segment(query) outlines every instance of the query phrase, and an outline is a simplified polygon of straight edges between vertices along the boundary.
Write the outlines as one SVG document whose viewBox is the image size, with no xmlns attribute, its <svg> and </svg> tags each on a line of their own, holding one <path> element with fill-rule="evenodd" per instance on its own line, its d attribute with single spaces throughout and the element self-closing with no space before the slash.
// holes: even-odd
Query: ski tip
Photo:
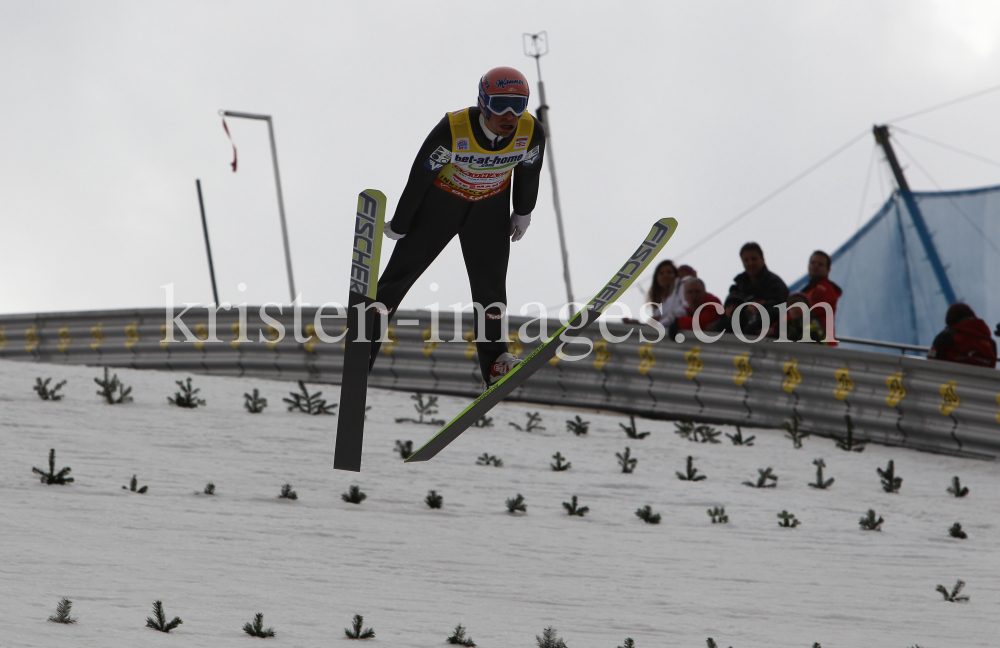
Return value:
<svg viewBox="0 0 1000 648">
<path fill-rule="evenodd" d="M 361 194 L 366 194 L 384 204 L 386 200 L 384 193 L 379 190 L 375 189 L 366 189 L 361 192 Z"/>
</svg>

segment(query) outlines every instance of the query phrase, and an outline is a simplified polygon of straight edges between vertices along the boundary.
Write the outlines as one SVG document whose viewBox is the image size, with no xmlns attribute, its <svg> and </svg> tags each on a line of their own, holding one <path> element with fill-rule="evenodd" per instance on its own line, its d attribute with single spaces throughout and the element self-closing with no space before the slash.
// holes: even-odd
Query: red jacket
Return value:
<svg viewBox="0 0 1000 648">
<path fill-rule="evenodd" d="M 810 308 L 820 303 L 828 303 L 835 316 L 837 303 L 842 293 L 842 289 L 827 278 L 817 279 L 811 279 L 807 286 L 800 291 L 808 298 Z M 834 318 L 828 318 L 825 311 L 821 308 L 813 310 L 811 316 L 815 315 L 819 320 L 821 326 L 831 340 L 832 345 L 837 345 L 832 340 L 835 339 Z"/>
<path fill-rule="evenodd" d="M 945 328 L 935 339 L 931 348 L 928 353 L 928 358 L 986 367 L 995 368 L 997 361 L 997 346 L 986 323 L 982 320 L 977 318 L 967 318 Z"/>
<path fill-rule="evenodd" d="M 713 306 L 705 306 L 701 311 L 699 318 L 700 327 L 702 331 L 706 331 L 709 325 L 715 321 L 721 316 Z M 678 330 L 693 330 L 693 316 L 697 308 L 691 308 L 690 306 L 686 309 L 689 314 L 677 318 L 676 322 Z M 707 292 L 705 303 L 709 303 L 722 304 L 719 298 Z"/>
</svg>

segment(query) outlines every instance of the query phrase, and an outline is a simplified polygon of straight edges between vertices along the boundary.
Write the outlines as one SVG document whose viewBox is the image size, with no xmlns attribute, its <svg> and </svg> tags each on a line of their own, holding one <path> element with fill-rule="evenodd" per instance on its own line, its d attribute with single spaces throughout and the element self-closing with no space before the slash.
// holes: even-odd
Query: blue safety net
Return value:
<svg viewBox="0 0 1000 648">
<path fill-rule="evenodd" d="M 911 201 L 898 190 L 856 234 L 831 255 L 833 262 L 830 278 L 843 289 L 836 313 L 836 335 L 924 346 L 930 346 L 936 334 L 943 329 L 949 290 L 957 300 L 967 303 L 994 330 L 1000 318 L 1000 186 L 945 192 L 913 192 Z M 794 291 L 805 287 L 809 277 L 802 277 L 789 288 Z M 935 254 L 941 263 L 934 264 Z"/>
</svg>

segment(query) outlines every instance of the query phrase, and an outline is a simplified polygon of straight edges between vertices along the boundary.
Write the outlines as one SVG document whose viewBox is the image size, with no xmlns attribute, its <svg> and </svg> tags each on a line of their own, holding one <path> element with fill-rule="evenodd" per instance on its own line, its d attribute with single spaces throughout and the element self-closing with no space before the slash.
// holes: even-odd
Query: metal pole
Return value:
<svg viewBox="0 0 1000 648">
<path fill-rule="evenodd" d="M 225 116 L 261 120 L 265 120 L 268 126 L 271 150 L 276 186 L 280 220 L 285 257 L 287 274 L 292 303 L 294 303 L 297 294 L 295 289 L 287 230 L 277 155 L 272 120 L 272 116 L 230 111 L 220 111 Z"/>
<path fill-rule="evenodd" d="M 205 241 L 214 302 L 218 306 L 219 302 L 213 262 L 209 239 L 209 235 L 208 231 L 201 186 L 200 179 L 196 179 L 196 184 L 204 236 Z"/>
<path fill-rule="evenodd" d="M 575 302 L 573 295 L 568 259 L 568 253 L 565 238 L 552 145 L 551 129 L 547 113 L 549 107 L 545 98 L 544 84 L 541 78 L 540 63 L 540 57 L 547 52 L 547 36 L 544 31 L 537 34 L 524 34 L 525 55 L 535 58 L 539 81 L 538 85 L 540 102 L 537 112 L 538 118 L 545 129 L 546 141 L 546 155 L 552 184 L 553 200 L 559 238 L 568 303 Z M 531 45 L 527 42 L 531 38 Z"/>
</svg>

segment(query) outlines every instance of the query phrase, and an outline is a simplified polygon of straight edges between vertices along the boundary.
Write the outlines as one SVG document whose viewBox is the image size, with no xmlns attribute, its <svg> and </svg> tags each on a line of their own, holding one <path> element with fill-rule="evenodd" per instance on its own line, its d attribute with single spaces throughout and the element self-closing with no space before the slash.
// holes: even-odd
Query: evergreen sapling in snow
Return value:
<svg viewBox="0 0 1000 648">
<path fill-rule="evenodd" d="M 71 609 L 72 603 L 69 599 L 63 598 L 58 602 L 56 613 L 48 618 L 48 621 L 63 624 L 75 624 L 78 619 L 71 617 Z"/>
<path fill-rule="evenodd" d="M 894 470 L 894 464 L 893 460 L 889 460 L 886 470 L 879 468 L 876 469 L 881 479 L 883 490 L 888 493 L 898 493 L 903 479 L 899 477 L 895 477 Z"/>
<path fill-rule="evenodd" d="M 759 476 L 756 483 L 749 481 L 744 481 L 742 485 L 758 488 L 775 488 L 778 480 L 778 476 L 772 473 L 772 468 L 769 467 L 765 469 L 758 469 Z M 768 481 L 772 481 L 775 483 L 768 483 Z"/>
<path fill-rule="evenodd" d="M 438 396 L 428 396 L 425 403 L 424 396 L 421 392 L 417 392 L 410 396 L 410 399 L 415 401 L 414 408 L 417 411 L 419 418 L 415 419 L 407 417 L 399 418 L 394 419 L 397 423 L 410 422 L 429 425 L 443 425 L 446 421 L 439 419 L 433 419 L 425 420 L 425 416 L 430 417 L 438 413 L 437 406 Z"/>
<path fill-rule="evenodd" d="M 138 485 L 137 476 L 134 474 L 130 481 L 129 486 L 122 486 L 122 489 L 140 494 L 144 494 L 149 490 L 147 485 L 137 488 Z"/>
<path fill-rule="evenodd" d="M 252 394 L 248 393 L 244 393 L 245 400 L 244 407 L 251 413 L 261 413 L 266 408 L 267 404 L 266 398 L 260 397 L 258 389 L 255 388 Z"/>
<path fill-rule="evenodd" d="M 297 381 L 302 393 L 289 392 L 290 398 L 283 398 L 282 401 L 288 404 L 287 411 L 297 411 L 312 415 L 331 414 L 335 414 L 334 409 L 339 405 L 335 403 L 328 405 L 325 399 L 320 398 L 322 391 L 311 394 L 309 393 L 304 382 L 300 380 Z"/>
<path fill-rule="evenodd" d="M 492 417 L 484 415 L 478 419 L 472 426 L 478 428 L 484 428 L 493 427 L 493 421 Z"/>
<path fill-rule="evenodd" d="M 164 633 L 168 633 L 173 629 L 182 624 L 182 620 L 175 616 L 171 621 L 167 622 L 161 601 L 158 600 L 153 603 L 153 617 L 147 617 L 146 623 L 146 627 L 154 629 Z"/>
<path fill-rule="evenodd" d="M 777 517 L 783 521 L 778 523 L 780 527 L 793 528 L 797 526 L 801 523 L 794 515 L 789 513 L 785 510 L 781 511 L 783 512 L 777 514 Z"/>
<path fill-rule="evenodd" d="M 546 428 L 540 425 L 541 421 L 539 412 L 532 413 L 526 413 L 528 419 L 524 428 L 513 422 L 509 422 L 510 426 L 515 427 L 518 431 L 531 432 L 537 430 L 545 430 Z"/>
<path fill-rule="evenodd" d="M 477 465 L 483 465 L 485 466 L 492 465 L 496 467 L 502 467 L 503 463 L 502 459 L 484 452 L 483 455 L 477 458 Z"/>
<path fill-rule="evenodd" d="M 297 494 L 289 483 L 285 483 L 281 488 L 280 493 L 278 497 L 281 498 L 293 500 L 297 500 Z"/>
<path fill-rule="evenodd" d="M 650 435 L 650 432 L 639 432 L 638 433 L 634 415 L 630 415 L 630 425 L 627 426 L 621 422 L 619 425 L 630 439 L 638 439 L 640 440 Z"/>
<path fill-rule="evenodd" d="M 558 450 L 552 457 L 557 463 L 550 463 L 550 467 L 551 467 L 553 471 L 564 471 L 570 469 L 571 465 L 571 462 L 562 463 L 565 459 Z"/>
<path fill-rule="evenodd" d="M 582 517 L 589 511 L 589 507 L 578 507 L 577 495 L 573 495 L 571 501 L 562 503 L 569 515 Z"/>
<path fill-rule="evenodd" d="M 566 420 L 566 430 L 573 433 L 577 436 L 583 436 L 587 434 L 589 429 L 589 421 L 583 421 L 579 415 L 576 415 L 574 420 Z"/>
<path fill-rule="evenodd" d="M 645 506 L 636 510 L 634 514 L 648 524 L 659 524 L 661 520 L 661 515 L 653 512 L 650 505 L 645 505 Z"/>
<path fill-rule="evenodd" d="M 185 408 L 193 409 L 206 404 L 205 400 L 197 397 L 197 393 L 200 392 L 200 388 L 192 388 L 192 378 L 188 377 L 185 381 L 175 381 L 177 385 L 181 388 L 181 392 L 176 392 L 173 397 L 167 397 L 169 402 L 177 406 Z"/>
<path fill-rule="evenodd" d="M 686 460 L 686 473 L 676 472 L 677 477 L 681 480 L 697 482 L 696 481 L 706 480 L 706 476 L 697 474 L 698 470 L 693 465 L 693 456 L 688 456 Z"/>
<path fill-rule="evenodd" d="M 351 485 L 348 492 L 342 493 L 342 500 L 349 503 L 355 504 L 359 504 L 366 499 L 367 495 L 361 491 L 358 485 Z"/>
<path fill-rule="evenodd" d="M 562 638 L 557 638 L 555 628 L 550 626 L 544 629 L 542 637 L 536 635 L 537 645 L 538 648 L 568 648 Z"/>
<path fill-rule="evenodd" d="M 425 498 L 425 502 L 430 508 L 435 509 L 441 509 L 443 501 L 443 496 L 439 495 L 435 490 L 430 490 Z"/>
<path fill-rule="evenodd" d="M 355 614 L 352 621 L 353 629 L 345 629 L 346 636 L 350 639 L 367 639 L 376 637 L 373 629 L 369 628 L 362 630 L 363 622 L 363 616 Z"/>
<path fill-rule="evenodd" d="M 263 629 L 263 614 L 258 612 L 255 616 L 254 621 L 245 623 L 243 627 L 243 631 L 251 636 L 262 638 L 272 637 L 276 636 L 273 628 Z"/>
<path fill-rule="evenodd" d="M 519 492 L 515 498 L 508 498 L 506 501 L 506 505 L 510 513 L 522 512 L 526 513 L 526 506 L 524 498 Z"/>
<path fill-rule="evenodd" d="M 96 393 L 100 396 L 104 397 L 108 404 L 119 404 L 132 402 L 132 398 L 130 395 L 132 388 L 124 386 L 118 379 L 116 374 L 109 379 L 109 369 L 104 367 L 104 380 L 96 378 L 94 380 L 102 389 Z"/>
<path fill-rule="evenodd" d="M 61 381 L 55 385 L 52 389 L 48 389 L 48 385 L 52 379 L 47 377 L 44 381 L 38 376 L 36 379 L 36 384 L 32 389 L 38 393 L 40 399 L 45 400 L 57 401 L 62 399 L 64 395 L 57 393 L 59 389 L 63 387 L 67 381 L 65 380 Z"/>
<path fill-rule="evenodd" d="M 630 448 L 626 447 L 624 453 L 616 453 L 616 457 L 617 457 L 623 473 L 632 473 L 637 465 L 637 459 L 631 457 L 630 452 Z"/>
<path fill-rule="evenodd" d="M 966 496 L 970 490 L 966 487 L 961 487 L 959 476 L 954 476 L 952 481 L 952 485 L 946 490 L 957 498 L 961 498 Z"/>
<path fill-rule="evenodd" d="M 963 531 L 959 522 L 955 522 L 949 529 L 950 536 L 955 538 L 962 539 L 967 539 L 967 534 Z"/>
<path fill-rule="evenodd" d="M 959 579 L 950 594 L 947 589 L 941 584 L 937 584 L 936 591 L 941 593 L 946 601 L 951 602 L 969 602 L 969 597 L 964 595 L 962 596 L 957 596 L 965 586 L 965 582 Z"/>
<path fill-rule="evenodd" d="M 53 447 L 49 454 L 49 471 L 46 472 L 36 467 L 32 467 L 32 471 L 40 476 L 41 483 L 49 485 L 63 485 L 74 482 L 74 478 L 68 476 L 71 471 L 71 467 L 65 467 L 57 472 L 55 470 L 55 451 Z"/>
<path fill-rule="evenodd" d="M 869 509 L 866 516 L 859 518 L 859 525 L 862 530 L 881 531 L 880 527 L 884 520 L 880 515 L 876 521 L 876 514 L 873 509 Z"/>
<path fill-rule="evenodd" d="M 718 646 L 714 640 L 712 640 L 714 639 L 710 637 L 706 639 L 707 648 L 718 648 Z M 728 648 L 732 648 L 731 646 Z"/>
<path fill-rule="evenodd" d="M 843 438 L 830 433 L 830 437 L 836 442 L 836 446 L 846 451 L 863 452 L 865 445 L 868 440 L 854 438 L 854 425 L 850 416 L 845 414 L 845 420 L 847 428 L 847 435 Z"/>
<path fill-rule="evenodd" d="M 635 648 L 635 644 L 633 640 L 630 638 L 626 638 L 624 642 L 624 645 L 619 646 L 616 648 Z"/>
<path fill-rule="evenodd" d="M 457 645 L 465 646 L 471 648 L 475 648 L 476 644 L 471 637 L 465 637 L 466 629 L 460 624 L 456 626 L 456 627 L 452 635 L 446 639 L 447 643 Z"/>
<path fill-rule="evenodd" d="M 214 495 L 215 493 L 215 487 L 214 483 L 207 483 L 203 491 L 205 495 Z"/>
<path fill-rule="evenodd" d="M 716 507 L 707 510 L 707 514 L 711 517 L 712 524 L 721 523 L 728 523 L 729 520 L 727 515 L 725 513 L 725 507 Z"/>
<path fill-rule="evenodd" d="M 810 436 L 810 433 L 799 429 L 799 421 L 798 416 L 793 414 L 788 421 L 782 422 L 781 426 L 786 432 L 785 436 L 793 441 L 793 447 L 797 449 L 801 448 L 803 439 Z"/>
<path fill-rule="evenodd" d="M 750 436 L 744 439 L 742 433 L 740 426 L 736 425 L 736 429 L 737 431 L 735 435 L 726 434 L 733 444 L 734 445 L 738 445 L 753 446 L 753 441 L 756 436 Z"/>
<path fill-rule="evenodd" d="M 411 439 L 404 442 L 400 440 L 396 440 L 395 445 L 395 451 L 398 452 L 402 459 L 406 459 L 413 454 L 413 443 Z"/>
<path fill-rule="evenodd" d="M 817 466 L 817 473 L 816 482 L 807 484 L 811 487 L 819 489 L 827 489 L 834 481 L 834 477 L 824 481 L 823 474 L 823 468 L 825 468 L 825 463 L 822 458 L 818 458 L 813 461 L 813 464 Z"/>
</svg>

